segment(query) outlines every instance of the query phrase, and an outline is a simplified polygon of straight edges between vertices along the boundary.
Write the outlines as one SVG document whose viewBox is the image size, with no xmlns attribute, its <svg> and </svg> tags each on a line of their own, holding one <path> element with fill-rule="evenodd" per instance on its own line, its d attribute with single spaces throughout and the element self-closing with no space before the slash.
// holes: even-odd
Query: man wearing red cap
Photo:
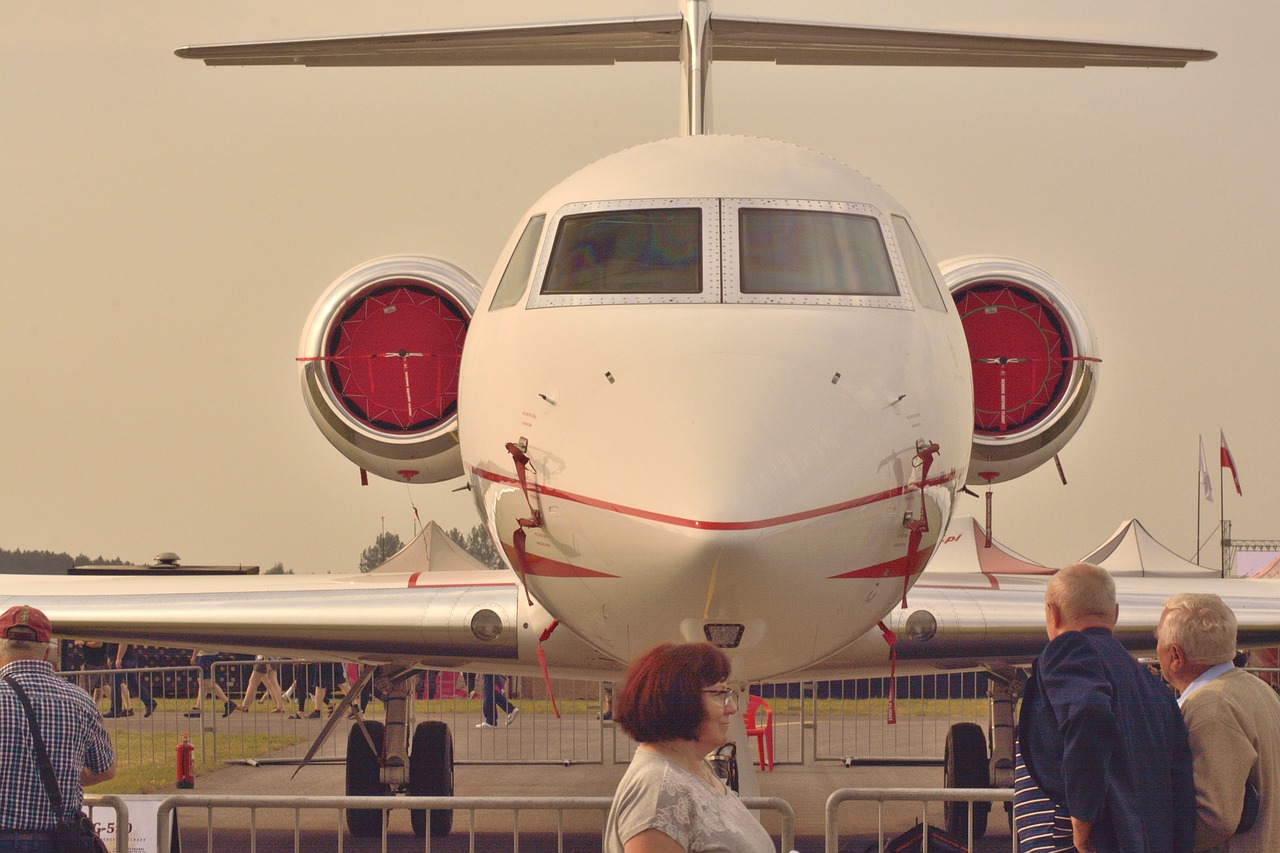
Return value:
<svg viewBox="0 0 1280 853">
<path fill-rule="evenodd" d="M 96 703 L 82 690 L 56 675 L 50 662 L 55 651 L 49 619 L 37 608 L 22 605 L 9 608 L 0 618 L 0 850 L 4 853 L 43 853 L 57 850 L 54 832 L 56 821 L 42 778 L 26 712 L 8 679 L 12 677 L 29 697 L 61 792 L 65 820 L 75 820 L 83 806 L 83 787 L 108 780 L 115 775 L 115 753 Z"/>
</svg>

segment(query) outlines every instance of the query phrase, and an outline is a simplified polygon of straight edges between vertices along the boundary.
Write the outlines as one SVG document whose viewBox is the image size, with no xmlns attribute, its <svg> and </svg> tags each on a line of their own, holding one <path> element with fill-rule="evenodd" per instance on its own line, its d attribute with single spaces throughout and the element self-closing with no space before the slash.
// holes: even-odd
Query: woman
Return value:
<svg viewBox="0 0 1280 853">
<path fill-rule="evenodd" d="M 718 648 L 706 643 L 658 645 L 632 663 L 614 700 L 614 722 L 640 744 L 616 792 L 605 831 L 604 847 L 607 853 L 688 853 L 692 851 L 734 851 L 738 853 L 773 853 L 775 847 L 767 832 L 716 776 L 705 756 L 727 742 L 730 720 L 738 713 L 737 694 L 724 683 L 730 672 L 729 660 Z"/>
</svg>

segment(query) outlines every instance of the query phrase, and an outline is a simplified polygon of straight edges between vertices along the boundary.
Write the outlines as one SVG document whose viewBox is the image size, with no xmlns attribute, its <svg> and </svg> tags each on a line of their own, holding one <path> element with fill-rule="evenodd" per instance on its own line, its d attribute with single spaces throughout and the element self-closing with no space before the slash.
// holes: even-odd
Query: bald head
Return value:
<svg viewBox="0 0 1280 853">
<path fill-rule="evenodd" d="M 1089 563 L 1076 563 L 1063 568 L 1054 575 L 1046 590 L 1046 629 L 1051 640 L 1063 632 L 1097 627 L 1113 630 L 1118 616 L 1114 581 L 1108 572 L 1100 567 Z"/>
</svg>

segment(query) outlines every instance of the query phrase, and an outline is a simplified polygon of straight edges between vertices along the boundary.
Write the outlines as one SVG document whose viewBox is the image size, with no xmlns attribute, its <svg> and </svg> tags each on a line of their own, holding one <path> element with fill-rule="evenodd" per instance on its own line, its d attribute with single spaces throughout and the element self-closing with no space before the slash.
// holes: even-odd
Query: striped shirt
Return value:
<svg viewBox="0 0 1280 853">
<path fill-rule="evenodd" d="M 82 810 L 83 796 L 80 775 L 83 768 L 99 774 L 115 762 L 114 749 L 98 708 L 84 691 L 54 674 L 51 664 L 42 661 L 16 660 L 0 669 L 0 830 L 37 831 L 55 829 L 56 822 L 42 777 L 26 714 L 20 701 L 3 676 L 13 675 L 30 699 L 60 788 L 66 818 L 73 818 Z"/>
<path fill-rule="evenodd" d="M 1013 820 L 1020 853 L 1068 853 L 1075 850 L 1071 820 L 1065 809 L 1052 801 L 1030 776 L 1025 766 L 1020 750 L 1015 753 L 1015 766 Z"/>
</svg>

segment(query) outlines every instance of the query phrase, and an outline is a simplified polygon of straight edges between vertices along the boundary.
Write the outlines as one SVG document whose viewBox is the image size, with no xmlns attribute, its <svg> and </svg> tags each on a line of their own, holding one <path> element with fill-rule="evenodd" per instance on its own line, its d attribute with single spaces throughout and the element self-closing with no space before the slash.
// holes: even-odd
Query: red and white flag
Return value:
<svg viewBox="0 0 1280 853">
<path fill-rule="evenodd" d="M 1204 499 L 1213 503 L 1213 490 L 1206 459 L 1202 436 L 1200 436 L 1199 445 L 1199 473 Z"/>
<path fill-rule="evenodd" d="M 1221 467 L 1230 469 L 1233 477 L 1234 485 L 1238 495 L 1242 496 L 1242 492 L 1238 473 L 1232 456 L 1230 452 L 1225 438 L 1225 434 L 1220 430 L 1221 446 Z"/>
</svg>

